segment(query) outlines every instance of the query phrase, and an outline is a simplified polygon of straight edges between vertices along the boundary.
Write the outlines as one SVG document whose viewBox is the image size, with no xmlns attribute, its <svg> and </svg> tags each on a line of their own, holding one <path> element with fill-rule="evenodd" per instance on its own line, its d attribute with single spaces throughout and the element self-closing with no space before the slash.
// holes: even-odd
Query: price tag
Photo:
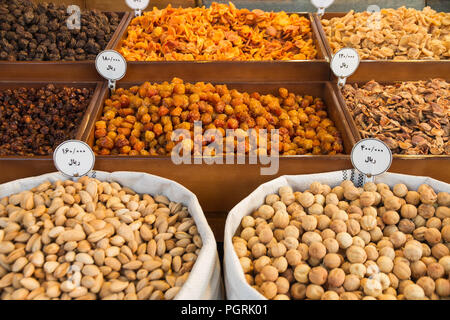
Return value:
<svg viewBox="0 0 450 320">
<path fill-rule="evenodd" d="M 329 7 L 335 1 L 333 0 L 311 0 L 311 3 L 318 9 L 317 13 L 320 17 L 321 16 L 325 13 L 325 9 Z"/>
<path fill-rule="evenodd" d="M 351 154 L 351 160 L 354 167 L 369 178 L 386 172 L 390 167 L 392 163 L 392 153 L 389 147 L 382 141 L 378 139 L 369 138 L 367 139 L 363 139 L 357 142 L 353 148 Z"/>
<path fill-rule="evenodd" d="M 351 48 L 343 48 L 336 53 L 333 57 L 331 61 L 330 66 L 333 72 L 338 79 L 338 86 L 342 87 L 345 85 L 347 77 L 351 76 L 357 69 L 360 62 L 360 58 L 358 53 L 355 49 Z"/>
<path fill-rule="evenodd" d="M 54 163 L 57 169 L 62 173 L 67 176 L 74 177 L 78 177 L 86 175 L 93 169 L 95 161 L 95 156 L 92 150 L 89 145 L 84 142 L 76 140 L 67 140 L 59 145 L 54 151 L 53 156 Z"/>
<path fill-rule="evenodd" d="M 149 4 L 150 1 L 148 0 L 125 0 L 126 3 L 131 9 L 135 10 L 135 16 L 139 16 L 142 14 L 142 10 L 146 9 Z"/>
<path fill-rule="evenodd" d="M 114 50 L 105 50 L 97 55 L 95 63 L 97 71 L 101 76 L 108 80 L 108 85 L 111 90 L 115 90 L 115 85 L 116 81 L 121 79 L 125 76 L 127 68 L 127 64 L 125 58 L 121 54 Z"/>
</svg>

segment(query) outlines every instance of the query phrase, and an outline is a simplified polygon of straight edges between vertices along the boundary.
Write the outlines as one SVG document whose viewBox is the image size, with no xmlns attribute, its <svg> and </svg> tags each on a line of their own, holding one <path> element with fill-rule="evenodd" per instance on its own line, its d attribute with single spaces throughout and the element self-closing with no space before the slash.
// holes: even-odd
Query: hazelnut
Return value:
<svg viewBox="0 0 450 320">
<path fill-rule="evenodd" d="M 438 243 L 431 248 L 431 252 L 433 256 L 437 259 L 441 259 L 441 258 L 446 256 L 450 256 L 450 252 L 448 247 L 445 245 L 441 243 Z"/>
<path fill-rule="evenodd" d="M 328 273 L 326 269 L 322 267 L 318 266 L 320 267 L 315 267 L 311 269 L 308 276 L 311 283 L 318 285 L 321 285 L 325 283 L 327 279 Z"/>
<path fill-rule="evenodd" d="M 300 300 L 301 299 L 305 299 L 306 295 L 306 290 L 307 290 L 305 285 L 300 283 L 296 283 L 291 286 L 290 292 L 293 298 L 296 299 Z"/>
<path fill-rule="evenodd" d="M 393 232 L 389 237 L 390 240 L 396 249 L 397 248 L 401 247 L 406 241 L 406 237 L 404 233 L 399 231 L 395 231 L 397 232 Z"/>
<path fill-rule="evenodd" d="M 351 235 L 346 232 L 341 232 L 336 235 L 336 239 L 339 244 L 340 248 L 345 249 L 346 249 L 352 245 L 353 241 Z"/>
<path fill-rule="evenodd" d="M 328 275 L 328 284 L 333 287 L 339 287 L 344 284 L 345 278 L 345 273 L 342 269 L 338 268 L 335 268 L 331 270 Z"/>
<path fill-rule="evenodd" d="M 276 194 L 269 194 L 271 195 L 267 195 L 265 199 L 265 203 L 270 206 L 272 206 L 275 202 L 280 201 L 280 197 Z"/>
<path fill-rule="evenodd" d="M 322 259 L 326 254 L 326 247 L 320 242 L 313 242 L 309 247 L 309 256 L 314 258 L 317 259 Z"/>
<path fill-rule="evenodd" d="M 360 222 L 362 229 L 363 229 L 367 231 L 373 230 L 376 226 L 377 222 L 375 217 L 371 216 L 365 216 L 363 217 L 362 217 Z"/>
<path fill-rule="evenodd" d="M 426 275 L 427 271 L 427 266 L 423 262 L 419 260 L 420 261 L 415 261 L 410 264 L 411 274 L 412 272 L 412 277 L 416 279 Z"/>
<path fill-rule="evenodd" d="M 288 263 L 286 258 L 283 256 L 279 257 L 278 257 L 273 260 L 272 265 L 277 269 L 279 273 L 282 273 L 286 271 L 288 267 Z"/>
<path fill-rule="evenodd" d="M 420 201 L 420 196 L 418 192 L 414 191 L 408 191 L 406 196 L 405 199 L 407 203 L 415 206 L 419 205 Z"/>
<path fill-rule="evenodd" d="M 241 226 L 244 228 L 254 227 L 255 225 L 255 219 L 251 216 L 244 216 L 242 219 Z"/>
<path fill-rule="evenodd" d="M 431 296 L 432 292 L 433 294 L 435 290 L 435 282 L 432 278 L 425 276 L 423 276 L 418 279 L 416 283 L 418 285 L 423 289 L 426 296 Z"/>
<path fill-rule="evenodd" d="M 348 260 L 352 263 L 363 263 L 366 261 L 367 257 L 367 255 L 364 249 L 358 246 L 351 245 L 346 251 L 346 256 Z"/>
<path fill-rule="evenodd" d="M 332 253 L 337 253 L 339 249 L 339 244 L 337 240 L 332 238 L 328 238 L 324 240 L 323 243 L 325 246 L 327 250 L 327 252 Z"/>
<path fill-rule="evenodd" d="M 275 282 L 275 283 L 277 287 L 277 293 L 280 294 L 286 294 L 289 292 L 290 286 L 289 282 L 286 278 L 282 277 L 279 277 Z"/>
<path fill-rule="evenodd" d="M 441 240 L 441 234 L 438 229 L 434 228 L 428 228 L 425 232 L 424 237 L 427 242 L 432 245 L 439 243 Z"/>
<path fill-rule="evenodd" d="M 382 217 L 383 222 L 388 225 L 393 225 L 397 224 L 400 220 L 400 218 L 399 214 L 395 211 L 389 210 L 384 213 Z"/>
<path fill-rule="evenodd" d="M 425 295 L 424 290 L 418 285 L 414 284 L 410 284 L 404 288 L 404 295 L 407 300 L 420 300 L 424 299 Z"/>
<path fill-rule="evenodd" d="M 355 291 L 359 289 L 360 285 L 360 279 L 357 275 L 351 274 L 347 274 L 344 281 L 343 286 L 347 291 Z"/>
<path fill-rule="evenodd" d="M 409 266 L 405 263 L 404 262 L 394 263 L 393 273 L 401 280 L 405 280 L 409 279 L 411 275 L 411 271 Z"/>
<path fill-rule="evenodd" d="M 435 203 L 437 199 L 437 196 L 433 189 L 429 186 L 424 184 L 420 186 L 419 185 L 418 191 L 420 196 L 420 200 L 422 203 L 431 205 Z"/>
<path fill-rule="evenodd" d="M 393 191 L 394 195 L 401 198 L 405 197 L 407 195 L 408 189 L 406 185 L 404 184 L 396 184 L 395 186 L 394 184 Z"/>
<path fill-rule="evenodd" d="M 276 228 L 281 228 L 283 229 L 289 225 L 289 215 L 287 212 L 283 211 L 277 211 L 273 217 L 273 223 Z"/>
<path fill-rule="evenodd" d="M 266 253 L 267 249 L 265 245 L 261 243 L 257 243 L 252 246 L 251 251 L 253 258 L 257 259 L 258 258 L 262 257 L 262 256 L 266 255 Z"/>
<path fill-rule="evenodd" d="M 352 201 L 357 199 L 360 195 L 360 193 L 359 189 L 353 186 L 349 186 L 346 188 L 344 188 L 344 197 L 348 200 Z"/>
<path fill-rule="evenodd" d="M 361 206 L 366 207 L 372 206 L 373 205 L 375 201 L 375 197 L 374 192 L 370 192 L 366 191 L 362 193 L 359 199 L 360 201 Z"/>
<path fill-rule="evenodd" d="M 262 243 L 266 244 L 270 242 L 273 238 L 273 232 L 270 227 L 266 226 L 261 230 L 261 231 L 259 234 L 259 239 Z"/>
<path fill-rule="evenodd" d="M 400 209 L 402 204 L 399 198 L 395 196 L 388 196 L 384 201 L 384 205 L 386 209 L 386 210 L 390 211 L 391 210 L 396 211 Z"/>
<path fill-rule="evenodd" d="M 339 202 L 339 199 L 337 195 L 334 193 L 330 193 L 326 195 L 325 201 L 326 205 L 331 204 L 335 205 L 336 207 Z"/>
<path fill-rule="evenodd" d="M 272 282 L 266 281 L 268 282 L 263 282 L 261 286 L 259 288 L 260 293 L 268 299 L 273 299 L 276 295 L 278 290 L 277 285 L 273 282 Z"/>
<path fill-rule="evenodd" d="M 286 252 L 286 259 L 289 265 L 294 267 L 301 263 L 302 259 L 301 253 L 297 250 L 295 249 L 291 249 Z"/>
<path fill-rule="evenodd" d="M 317 218 L 314 216 L 310 215 L 306 215 L 306 216 L 301 217 L 301 224 L 302 228 L 306 231 L 312 231 L 316 229 L 317 225 Z"/>
<path fill-rule="evenodd" d="M 258 216 L 266 220 L 267 220 L 271 219 L 275 212 L 274 208 L 268 205 L 262 205 L 258 210 Z"/>
<path fill-rule="evenodd" d="M 376 279 L 367 279 L 367 280 L 364 285 L 364 292 L 365 294 L 373 297 L 377 297 L 382 294 L 382 287 L 380 282 Z"/>
<path fill-rule="evenodd" d="M 314 196 L 312 193 L 308 192 L 303 192 L 297 199 L 297 200 L 304 208 L 308 208 L 314 204 L 315 200 Z"/>
<path fill-rule="evenodd" d="M 265 256 L 261 256 L 261 257 L 254 261 L 254 270 L 259 273 L 260 273 L 265 266 L 270 264 L 271 263 L 271 259 L 269 257 Z"/>
<path fill-rule="evenodd" d="M 323 187 L 321 183 L 319 182 L 314 182 L 310 185 L 309 189 L 312 193 L 316 195 L 317 194 L 321 194 L 323 191 Z"/>
<path fill-rule="evenodd" d="M 450 296 L 450 281 L 447 279 L 439 278 L 441 279 L 437 279 L 435 283 L 436 287 L 436 292 L 440 297 L 444 297 L 445 298 Z"/>
<path fill-rule="evenodd" d="M 327 291 L 322 295 L 321 300 L 339 300 L 339 295 L 334 291 Z"/>
<path fill-rule="evenodd" d="M 297 265 L 294 271 L 294 278 L 300 283 L 308 283 L 309 275 L 311 268 L 306 264 L 305 263 Z"/>
<path fill-rule="evenodd" d="M 324 290 L 321 286 L 313 284 L 309 285 L 308 285 L 306 289 L 306 297 L 312 300 L 320 300 L 323 294 L 324 294 Z"/>
<path fill-rule="evenodd" d="M 440 264 L 436 262 L 432 262 L 434 263 L 430 263 L 427 267 L 427 275 L 433 279 L 435 279 L 435 280 L 444 276 L 445 272 L 444 267 Z"/>
<path fill-rule="evenodd" d="M 407 244 L 406 244 L 403 250 L 403 254 L 405 258 L 406 258 L 410 261 L 418 261 L 422 256 L 423 250 L 421 245 Z"/>
<path fill-rule="evenodd" d="M 308 213 L 312 215 L 321 215 L 323 213 L 324 209 L 322 205 L 317 203 L 315 203 L 308 208 Z"/>
<path fill-rule="evenodd" d="M 439 206 L 443 206 L 448 207 L 450 206 L 450 194 L 447 192 L 439 192 L 437 196 L 437 201 L 439 205 Z"/>
<path fill-rule="evenodd" d="M 439 264 L 441 264 L 443 266 L 445 273 L 450 275 L 450 256 L 447 255 L 439 259 Z"/>
</svg>

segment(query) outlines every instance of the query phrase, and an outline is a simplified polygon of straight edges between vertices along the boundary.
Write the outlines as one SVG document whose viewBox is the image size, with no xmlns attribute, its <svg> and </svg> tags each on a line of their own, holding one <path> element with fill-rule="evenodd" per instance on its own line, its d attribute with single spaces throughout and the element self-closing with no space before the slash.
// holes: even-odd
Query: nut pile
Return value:
<svg viewBox="0 0 450 320">
<path fill-rule="evenodd" d="M 78 127 L 90 102 L 93 92 L 93 88 L 58 87 L 48 85 L 40 88 L 27 88 L 23 87 L 14 89 L 0 89 L 0 156 L 11 155 L 31 156 L 36 155 L 49 155 L 63 141 L 74 138 Z"/>
<path fill-rule="evenodd" d="M 225 141 L 226 129 L 235 129 L 238 134 L 246 135 L 248 129 L 267 129 L 268 133 L 273 129 L 279 129 L 279 153 L 284 155 L 303 154 L 334 154 L 344 152 L 340 135 L 332 120 L 328 119 L 327 108 L 321 99 L 310 96 L 296 95 L 281 87 L 278 96 L 241 92 L 221 85 L 199 82 L 195 84 L 185 83 L 180 79 L 174 78 L 170 83 L 152 84 L 146 82 L 140 86 L 135 86 L 127 90 L 120 88 L 106 101 L 101 119 L 95 123 L 95 145 L 92 150 L 101 155 L 117 154 L 126 155 L 169 155 L 176 144 L 172 140 L 172 132 L 177 129 L 190 130 L 193 137 L 194 121 L 202 121 L 202 130 L 215 129 L 220 131 Z M 271 147 L 269 141 L 266 146 L 259 144 L 258 152 L 270 153 Z M 204 137 L 203 151 L 207 148 L 208 137 Z M 247 134 L 245 149 L 247 154 L 249 141 Z M 231 145 L 230 149 L 241 150 L 238 146 Z"/>
<path fill-rule="evenodd" d="M 76 182 L 69 181 L 46 182 L 31 190 L 0 199 L 0 299 L 23 299 L 32 300 L 51 299 L 122 300 L 173 299 L 186 281 L 202 246 L 202 242 L 193 218 L 189 216 L 188 209 L 179 203 L 172 202 L 164 196 L 139 195 L 132 190 L 115 183 L 102 182 L 84 176 Z"/>
<path fill-rule="evenodd" d="M 49 3 L 42 3 L 36 4 L 27 0 L 1 0 L 0 5 L 0 60 L 17 61 L 56 61 L 95 60 L 96 55 L 107 46 L 119 23 L 119 17 L 114 13 L 102 13 L 98 11 L 86 11 L 81 13 L 80 29 L 69 30 L 67 23 L 69 16 L 66 6 Z"/>
<path fill-rule="evenodd" d="M 383 9 L 378 13 L 372 13 L 366 12 L 356 13 L 352 10 L 343 17 L 336 17 L 329 20 L 323 19 L 322 23 L 331 48 L 334 54 L 343 47 L 351 47 L 356 49 L 362 59 L 377 60 L 442 60 L 450 58 L 450 13 L 437 12 L 428 7 L 420 11 L 415 9 L 402 7 L 398 9 Z"/>
<path fill-rule="evenodd" d="M 233 239 L 233 244 L 248 283 L 268 299 L 360 300 L 448 299 L 450 295 L 450 193 L 444 192 L 436 193 L 429 185 L 421 185 L 417 191 L 409 190 L 405 184 L 397 184 L 392 189 L 384 183 L 366 183 L 363 188 L 357 188 L 348 180 L 333 188 L 315 181 L 303 192 L 294 192 L 290 186 L 282 186 L 276 194 L 266 195 L 265 203 L 250 215 L 243 218 L 237 234 Z"/>
<path fill-rule="evenodd" d="M 289 15 L 284 12 L 265 12 L 261 10 L 236 9 L 232 3 L 228 5 L 213 2 L 210 8 L 172 8 L 169 4 L 167 8 L 160 10 L 156 8 L 132 20 L 127 30 L 127 38 L 121 42 L 119 51 L 128 61 L 183 60 L 297 60 L 314 59 L 318 54 L 312 37 L 311 24 L 309 18 L 293 14 Z"/>
<path fill-rule="evenodd" d="M 450 133 L 450 84 L 442 79 L 432 79 L 428 81 L 406 82 L 390 85 L 381 85 L 373 80 L 361 86 L 357 84 L 347 85 L 343 88 L 342 93 L 346 101 L 347 107 L 354 119 L 362 138 L 377 138 L 384 141 L 395 154 L 424 155 L 422 154 L 445 155 L 450 155 L 450 143 L 449 139 Z"/>
</svg>

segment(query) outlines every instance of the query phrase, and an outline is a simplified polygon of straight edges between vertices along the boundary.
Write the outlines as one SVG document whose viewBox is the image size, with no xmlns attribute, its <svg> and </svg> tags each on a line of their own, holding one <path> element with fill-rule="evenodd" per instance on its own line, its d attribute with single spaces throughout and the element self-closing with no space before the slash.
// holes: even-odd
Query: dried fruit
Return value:
<svg viewBox="0 0 450 320">
<path fill-rule="evenodd" d="M 68 29 L 67 22 L 69 15 L 66 6 L 49 3 L 42 3 L 37 4 L 27 0 L 12 0 L 0 2 L 0 60 L 17 61 L 56 61 L 95 60 L 96 55 L 102 50 L 104 50 L 118 26 L 120 18 L 114 13 L 102 13 L 96 10 L 81 12 L 80 28 Z"/>
<path fill-rule="evenodd" d="M 193 84 L 184 82 L 180 79 L 175 78 L 169 83 L 152 84 L 146 82 L 140 86 L 135 86 L 128 89 L 118 88 L 112 96 L 106 100 L 101 119 L 95 123 L 95 145 L 93 149 L 96 153 L 104 155 L 114 154 L 131 155 L 169 155 L 178 142 L 187 145 L 195 155 L 199 155 L 193 147 L 194 141 L 194 121 L 202 121 L 203 155 L 215 155 L 215 149 L 207 147 L 216 137 L 209 137 L 204 132 L 217 130 L 223 138 L 223 150 L 240 154 L 249 152 L 249 129 L 254 129 L 255 136 L 258 129 L 267 129 L 267 144 L 258 142 L 258 153 L 267 154 L 272 148 L 270 142 L 272 138 L 271 129 L 278 129 L 279 145 L 279 153 L 284 155 L 307 154 L 327 154 L 331 155 L 344 152 L 340 133 L 328 117 L 327 108 L 320 98 L 296 95 L 283 88 L 279 88 L 279 95 L 241 92 L 223 85 L 200 82 Z M 172 133 L 177 129 L 184 129 L 190 131 L 192 137 L 181 137 L 180 141 L 172 141 Z M 226 129 L 233 129 L 236 134 L 242 137 L 239 144 L 226 139 Z"/>
<path fill-rule="evenodd" d="M 323 19 L 322 23 L 331 48 L 334 54 L 343 47 L 352 47 L 356 49 L 362 59 L 371 60 L 444 60 L 450 58 L 448 35 L 450 31 L 450 13 L 442 12 L 438 13 L 427 6 L 422 10 L 402 7 L 398 9 L 383 9 L 379 12 L 372 13 L 351 11 L 342 17 L 336 17 L 329 20 Z"/>
<path fill-rule="evenodd" d="M 449 139 L 450 131 L 450 84 L 443 79 L 432 79 L 427 81 L 405 82 L 388 85 L 382 85 L 373 80 L 362 85 L 354 84 L 345 86 L 342 91 L 347 107 L 351 114 L 362 137 L 367 138 L 377 138 L 385 142 L 395 154 L 419 155 L 423 154 L 446 155 L 450 154 L 450 143 Z"/>
<path fill-rule="evenodd" d="M 0 90 L 0 155 L 18 155 L 27 156 L 51 154 L 56 147 L 65 140 L 73 139 L 84 115 L 93 93 L 93 88 L 56 87 L 54 84 L 39 88 L 30 88 L 22 87 L 15 89 L 6 89 Z"/>
<path fill-rule="evenodd" d="M 127 38 L 122 41 L 118 50 L 128 61 L 183 60 L 297 60 L 314 59 L 317 53 L 312 36 L 310 19 L 294 14 L 288 14 L 284 12 L 265 12 L 261 10 L 236 9 L 232 2 L 228 5 L 213 2 L 209 8 L 174 8 L 170 6 L 161 10 L 155 8 L 132 20 L 127 30 Z"/>
</svg>

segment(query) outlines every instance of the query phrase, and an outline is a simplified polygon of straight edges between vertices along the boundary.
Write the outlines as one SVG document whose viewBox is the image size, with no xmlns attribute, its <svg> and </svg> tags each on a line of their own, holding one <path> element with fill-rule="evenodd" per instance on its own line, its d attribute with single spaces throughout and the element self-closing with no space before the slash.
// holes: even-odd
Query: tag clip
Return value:
<svg viewBox="0 0 450 320">
<path fill-rule="evenodd" d="M 142 10 L 140 9 L 135 9 L 134 14 L 135 12 L 135 17 L 141 16 L 142 14 Z"/>
<path fill-rule="evenodd" d="M 108 79 L 108 88 L 112 91 L 110 92 L 114 92 L 116 89 L 116 81 L 114 80 Z"/>
<path fill-rule="evenodd" d="M 323 7 L 319 7 L 317 13 L 317 14 L 319 17 L 320 18 L 324 15 L 325 11 L 325 8 Z"/>
<path fill-rule="evenodd" d="M 348 77 L 338 77 L 338 82 L 337 84 L 340 89 L 341 89 L 345 86 L 347 78 Z"/>
</svg>

